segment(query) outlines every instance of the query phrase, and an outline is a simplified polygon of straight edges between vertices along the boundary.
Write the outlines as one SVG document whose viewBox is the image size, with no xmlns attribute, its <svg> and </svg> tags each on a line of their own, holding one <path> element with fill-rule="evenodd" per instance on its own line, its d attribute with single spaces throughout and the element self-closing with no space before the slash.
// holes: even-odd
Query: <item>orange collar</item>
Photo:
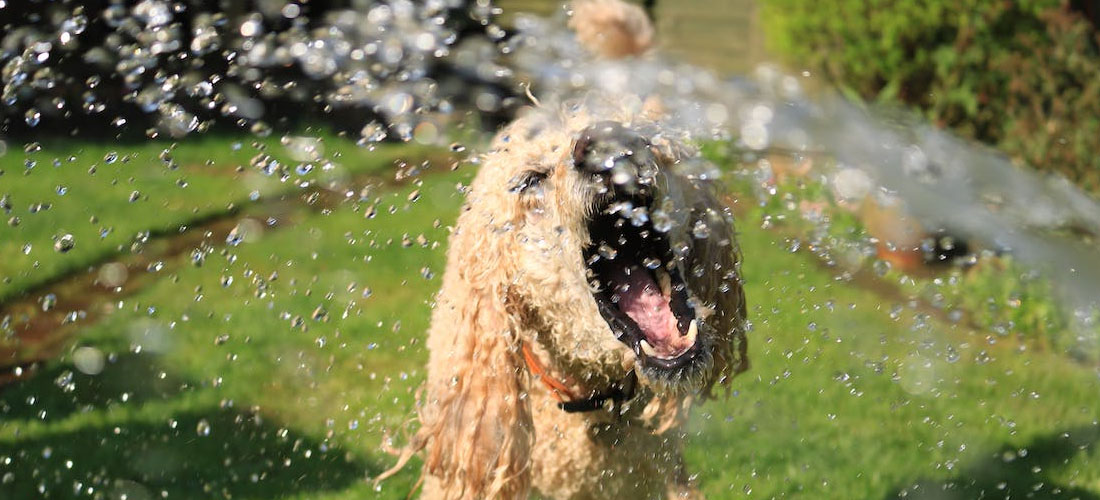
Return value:
<svg viewBox="0 0 1100 500">
<path fill-rule="evenodd" d="M 609 389 L 585 399 L 580 399 L 569 388 L 570 380 L 562 381 L 552 377 L 531 351 L 525 342 L 521 347 L 525 362 L 532 373 L 547 387 L 558 402 L 558 407 L 567 413 L 586 412 L 604 409 L 606 401 L 612 401 L 612 412 L 617 416 L 621 417 L 623 403 L 631 399 L 634 395 L 637 382 L 637 375 L 633 370 L 621 381 L 613 384 Z"/>
<path fill-rule="evenodd" d="M 563 403 L 577 399 L 576 395 L 570 390 L 566 382 L 560 381 L 550 376 L 546 369 L 538 360 L 531 351 L 528 345 L 525 342 L 521 347 L 525 361 L 530 371 L 545 385 L 559 402 Z"/>
</svg>

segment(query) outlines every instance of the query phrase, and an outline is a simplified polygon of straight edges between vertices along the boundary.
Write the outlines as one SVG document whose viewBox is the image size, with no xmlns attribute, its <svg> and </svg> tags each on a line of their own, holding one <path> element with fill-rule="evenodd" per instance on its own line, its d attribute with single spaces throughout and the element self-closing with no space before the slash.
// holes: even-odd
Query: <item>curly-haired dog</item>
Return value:
<svg viewBox="0 0 1100 500">
<path fill-rule="evenodd" d="M 447 267 L 433 313 L 427 346 L 430 352 L 428 378 L 419 396 L 419 428 L 401 463 L 415 450 L 423 450 L 424 499 L 526 498 L 533 490 L 548 498 L 654 498 L 694 496 L 682 459 L 682 421 L 695 396 L 710 396 L 714 385 L 747 368 L 744 334 L 745 304 L 739 273 L 739 256 L 731 217 L 699 175 L 696 155 L 625 99 L 590 100 L 555 113 L 535 109 L 499 133 L 469 189 L 467 202 L 451 235 Z"/>
<path fill-rule="evenodd" d="M 532 488 L 550 498 L 650 498 L 691 493 L 681 456 L 680 425 L 694 394 L 709 395 L 713 386 L 747 367 L 743 334 L 745 308 L 732 223 L 703 180 L 683 172 L 690 153 L 662 135 L 660 127 L 637 116 L 598 121 L 583 110 L 553 118 L 537 112 L 514 123 L 499 135 L 470 188 L 466 205 L 451 236 L 449 256 L 428 339 L 430 359 L 414 446 L 424 448 L 425 498 L 525 498 Z"/>
</svg>

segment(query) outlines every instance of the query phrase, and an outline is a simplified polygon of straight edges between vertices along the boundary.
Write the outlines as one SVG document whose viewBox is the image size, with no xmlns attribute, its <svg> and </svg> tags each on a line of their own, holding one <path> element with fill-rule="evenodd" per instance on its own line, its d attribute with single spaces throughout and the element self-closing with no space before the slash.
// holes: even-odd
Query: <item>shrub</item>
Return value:
<svg viewBox="0 0 1100 500">
<path fill-rule="evenodd" d="M 952 128 L 963 135 L 996 145 L 1015 159 L 1043 170 L 1060 172 L 1094 193 L 1100 191 L 1100 155 L 1094 154 L 1100 135 L 1100 36 L 1094 26 L 1062 0 L 839 0 L 835 2 L 814 2 L 803 0 L 763 0 L 763 19 L 772 49 L 792 63 L 818 71 L 851 95 L 882 102 L 899 102 L 922 110 L 934 123 Z"/>
</svg>

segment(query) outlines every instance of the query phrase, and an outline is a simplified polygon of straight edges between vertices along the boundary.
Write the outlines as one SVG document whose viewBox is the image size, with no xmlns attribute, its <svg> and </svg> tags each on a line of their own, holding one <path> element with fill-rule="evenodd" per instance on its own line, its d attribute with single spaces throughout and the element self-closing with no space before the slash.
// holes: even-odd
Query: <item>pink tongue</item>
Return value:
<svg viewBox="0 0 1100 500">
<path fill-rule="evenodd" d="M 691 346 L 679 332 L 676 319 L 669 306 L 669 298 L 662 295 L 659 287 L 652 277 L 652 273 L 637 266 L 632 266 L 629 273 L 623 268 L 617 268 L 611 277 L 612 283 L 619 295 L 618 307 L 625 313 L 639 326 L 645 338 L 660 356 L 673 357 L 683 352 Z"/>
</svg>

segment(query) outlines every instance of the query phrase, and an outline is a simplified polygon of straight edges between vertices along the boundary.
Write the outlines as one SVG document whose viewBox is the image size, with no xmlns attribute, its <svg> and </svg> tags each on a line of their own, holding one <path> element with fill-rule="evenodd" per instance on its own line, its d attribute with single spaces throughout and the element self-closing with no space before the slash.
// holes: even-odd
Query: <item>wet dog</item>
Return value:
<svg viewBox="0 0 1100 500">
<path fill-rule="evenodd" d="M 663 136 L 658 125 L 639 117 L 595 118 L 585 107 L 561 114 L 533 113 L 500 132 L 469 190 L 468 199 L 451 236 L 447 267 L 428 334 L 429 368 L 419 410 L 420 428 L 412 445 L 424 450 L 425 498 L 525 498 L 532 488 L 551 498 L 645 498 L 691 492 L 680 454 L 679 427 L 692 400 L 747 367 L 744 336 L 745 302 L 739 274 L 739 254 L 730 217 L 704 180 L 692 177 L 682 165 L 694 153 Z"/>
<path fill-rule="evenodd" d="M 682 424 L 692 403 L 747 368 L 744 297 L 732 217 L 698 171 L 695 151 L 676 140 L 648 113 L 615 96 L 591 96 L 582 102 L 550 109 L 534 108 L 500 132 L 485 156 L 450 238 L 446 272 L 434 307 L 427 347 L 430 353 L 427 379 L 418 399 L 419 428 L 402 460 L 421 450 L 425 498 L 526 498 L 533 490 L 548 498 L 646 498 L 695 496 L 682 460 Z"/>
</svg>

